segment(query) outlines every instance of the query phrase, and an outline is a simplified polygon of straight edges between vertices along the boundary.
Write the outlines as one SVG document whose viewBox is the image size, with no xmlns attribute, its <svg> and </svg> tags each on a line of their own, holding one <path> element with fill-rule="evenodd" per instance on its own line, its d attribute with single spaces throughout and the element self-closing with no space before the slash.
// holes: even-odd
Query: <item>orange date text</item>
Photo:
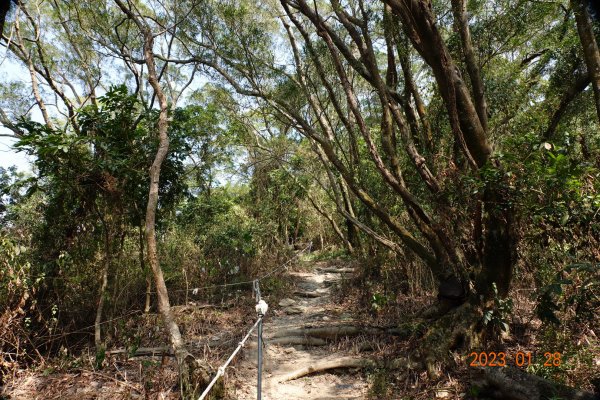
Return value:
<svg viewBox="0 0 600 400">
<path fill-rule="evenodd" d="M 469 355 L 469 366 L 474 367 L 504 367 L 508 365 L 515 365 L 518 367 L 526 367 L 535 362 L 535 356 L 530 352 L 522 352 L 520 351 L 513 355 L 510 355 L 504 352 L 492 352 L 471 352 Z M 557 367 L 561 365 L 562 361 L 562 357 L 560 352 L 544 352 L 542 361 L 544 367 Z"/>
</svg>

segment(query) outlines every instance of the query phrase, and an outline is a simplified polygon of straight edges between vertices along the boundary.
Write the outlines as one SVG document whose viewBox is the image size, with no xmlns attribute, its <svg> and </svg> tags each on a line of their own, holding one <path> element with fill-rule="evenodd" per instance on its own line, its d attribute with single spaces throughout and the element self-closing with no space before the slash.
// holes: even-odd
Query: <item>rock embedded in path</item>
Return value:
<svg viewBox="0 0 600 400">
<path fill-rule="evenodd" d="M 277 304 L 282 307 L 288 307 L 292 306 L 296 304 L 296 301 L 290 298 L 284 298 Z"/>
<path fill-rule="evenodd" d="M 264 361 L 269 360 L 269 366 L 265 368 L 263 394 L 274 400 L 358 400 L 367 398 L 368 382 L 362 373 L 356 375 L 353 371 L 371 367 L 373 354 L 365 356 L 364 360 L 354 354 L 343 350 L 332 355 L 328 344 L 334 341 L 368 333 L 373 329 L 380 333 L 377 329 L 353 323 L 352 313 L 336 306 L 332 299 L 330 286 L 334 286 L 349 276 L 338 267 L 328 272 L 316 270 L 309 272 L 290 272 L 294 286 L 282 298 L 274 303 L 274 310 L 264 331 L 267 354 Z M 254 390 L 256 372 L 255 353 L 251 353 L 240 362 L 252 367 L 240 369 L 243 373 L 236 378 L 238 400 L 251 400 L 257 398 L 247 395 Z M 323 361 L 336 364 L 327 364 L 323 370 L 299 380 L 280 382 L 280 378 L 285 375 L 312 365 L 323 367 Z"/>
<path fill-rule="evenodd" d="M 290 315 L 294 315 L 303 313 L 304 311 L 301 307 L 297 306 L 292 306 L 288 307 L 284 310 L 286 314 Z"/>
<path fill-rule="evenodd" d="M 294 294 L 301 297 L 308 298 L 316 298 L 321 296 L 321 294 L 317 292 L 301 291 L 295 291 Z"/>
</svg>

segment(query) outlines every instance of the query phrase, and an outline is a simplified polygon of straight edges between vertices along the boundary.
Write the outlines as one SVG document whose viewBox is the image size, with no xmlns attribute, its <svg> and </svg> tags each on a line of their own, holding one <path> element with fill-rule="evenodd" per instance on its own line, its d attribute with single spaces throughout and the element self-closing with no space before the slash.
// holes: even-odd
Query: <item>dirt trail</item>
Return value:
<svg viewBox="0 0 600 400">
<path fill-rule="evenodd" d="M 321 400 L 365 399 L 369 386 L 359 371 L 346 370 L 326 371 L 283 382 L 278 382 L 282 376 L 299 369 L 326 360 L 355 355 L 348 351 L 340 351 L 329 345 L 323 346 L 311 346 L 277 343 L 283 339 L 277 334 L 285 330 L 309 326 L 314 327 L 325 327 L 336 324 L 353 322 L 351 316 L 331 301 L 331 286 L 342 279 L 344 274 L 353 271 L 340 265 L 334 266 L 323 263 L 318 263 L 312 272 L 289 272 L 290 277 L 295 281 L 295 287 L 288 297 L 277 304 L 269 304 L 270 308 L 265 319 L 263 336 L 264 340 L 263 400 L 298 400 L 302 399 Z M 235 376 L 229 384 L 233 397 L 242 400 L 256 399 L 257 370 L 256 365 L 256 334 L 241 361 L 237 363 Z M 307 339 L 300 337 L 288 337 L 288 341 Z"/>
<path fill-rule="evenodd" d="M 313 366 L 318 362 L 353 356 L 359 359 L 357 346 L 343 337 L 327 343 L 321 338 L 288 335 L 291 328 L 324 327 L 356 324 L 348 310 L 332 301 L 331 288 L 352 270 L 339 263 L 316 263 L 311 272 L 289 272 L 280 279 L 293 280 L 293 287 L 286 298 L 270 305 L 264 324 L 263 400 L 339 400 L 367 398 L 368 386 L 363 374 L 357 369 L 329 370 L 280 383 L 281 376 L 307 366 Z M 38 399 L 63 400 L 174 399 L 179 397 L 176 387 L 176 366 L 173 358 L 146 357 L 128 359 L 117 356 L 106 359 L 107 365 L 100 371 L 94 371 L 89 368 L 54 372 L 53 364 L 37 369 L 20 370 L 3 386 L 0 380 L 0 399 L 25 400 Z M 251 340 L 226 371 L 230 398 L 242 400 L 256 400 L 257 368 L 257 342 L 255 333 Z M 202 343 L 231 333 L 228 329 L 206 336 L 190 338 L 189 343 Z M 312 345 L 308 346 L 296 343 L 310 340 Z M 143 362 L 151 363 L 142 369 Z M 244 332 L 248 327 L 239 326 Z M 88 362 L 94 358 L 88 354 Z"/>
</svg>

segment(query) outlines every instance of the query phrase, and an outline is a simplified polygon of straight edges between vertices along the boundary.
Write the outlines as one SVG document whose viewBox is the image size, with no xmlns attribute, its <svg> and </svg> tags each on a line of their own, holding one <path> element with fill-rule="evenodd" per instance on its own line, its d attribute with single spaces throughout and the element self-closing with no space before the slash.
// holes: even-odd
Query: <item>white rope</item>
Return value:
<svg viewBox="0 0 600 400">
<path fill-rule="evenodd" d="M 203 400 L 208 394 L 214 385 L 221 376 L 223 376 L 226 368 L 241 349 L 255 328 L 257 327 L 263 316 L 261 315 L 243 339 L 238 345 L 238 346 L 223 365 L 218 368 L 217 373 L 201 395 L 198 400 Z"/>
<path fill-rule="evenodd" d="M 214 289 L 216 288 L 236 286 L 241 285 L 254 284 L 255 281 L 259 281 L 264 279 L 274 274 L 287 267 L 290 263 L 301 255 L 308 250 L 312 249 L 312 242 L 310 242 L 305 248 L 301 250 L 288 260 L 284 263 L 272 270 L 257 278 L 253 280 L 249 280 L 245 281 L 230 283 L 201 287 L 197 287 L 188 289 L 170 290 L 168 292 L 192 292 L 193 295 L 197 295 L 200 290 Z M 151 293 L 157 293 L 155 291 Z"/>
</svg>

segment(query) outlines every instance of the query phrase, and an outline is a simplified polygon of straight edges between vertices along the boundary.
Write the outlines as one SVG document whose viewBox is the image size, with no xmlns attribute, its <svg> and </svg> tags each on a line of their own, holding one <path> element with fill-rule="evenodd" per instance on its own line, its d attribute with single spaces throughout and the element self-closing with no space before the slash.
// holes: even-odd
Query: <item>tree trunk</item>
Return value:
<svg viewBox="0 0 600 400">
<path fill-rule="evenodd" d="M 167 133 L 168 127 L 168 109 L 165 97 L 161 89 L 155 72 L 152 51 L 152 40 L 146 39 L 145 54 L 149 70 L 149 80 L 157 95 L 160 105 L 160 112 L 158 122 L 159 144 L 154 161 L 150 169 L 150 185 L 146 216 L 145 230 L 147 245 L 147 256 L 154 278 L 158 303 L 158 310 L 168 331 L 169 337 L 178 363 L 182 394 L 184 398 L 192 396 L 202 388 L 208 381 L 208 376 L 206 372 L 202 374 L 199 381 L 193 378 L 197 367 L 194 357 L 188 352 L 172 311 L 162 269 L 159 263 L 155 228 L 156 212 L 158 204 L 160 175 L 162 164 L 168 154 L 169 142 Z"/>
<path fill-rule="evenodd" d="M 101 330 L 101 324 L 103 313 L 108 282 L 108 271 L 110 262 L 107 256 L 105 256 L 101 277 L 101 284 L 98 295 L 98 303 L 95 320 L 94 327 L 94 341 L 96 349 L 97 354 L 102 351 L 104 345 L 102 341 Z"/>
<path fill-rule="evenodd" d="M 147 258 L 153 274 L 157 295 L 158 309 L 169 335 L 170 342 L 175 354 L 178 364 L 181 389 L 183 398 L 192 398 L 208 383 L 209 377 L 208 369 L 205 364 L 200 363 L 188 352 L 171 308 L 167 289 L 158 257 L 155 223 L 159 196 L 159 188 L 161 167 L 168 153 L 169 148 L 168 127 L 168 102 L 160 83 L 156 68 L 153 50 L 154 34 L 142 16 L 136 13 L 125 5 L 122 0 L 114 0 L 120 9 L 136 24 L 143 36 L 144 40 L 143 50 L 144 60 L 148 70 L 148 81 L 156 96 L 160 109 L 157 125 L 158 129 L 159 143 L 157 151 L 149 172 L 150 183 L 145 222 L 145 232 L 147 244 Z"/>
<path fill-rule="evenodd" d="M 144 238 L 143 227 L 144 226 L 140 225 L 138 239 L 139 237 L 139 259 L 141 271 L 144 273 L 146 282 L 146 293 L 145 298 L 144 313 L 148 313 L 150 311 L 151 303 L 151 296 L 152 278 L 149 272 L 146 267 L 144 259 Z"/>
<path fill-rule="evenodd" d="M 452 0 L 452 8 L 457 29 L 460 34 L 465 61 L 472 87 L 475 103 L 477 113 L 484 131 L 488 131 L 487 104 L 485 97 L 483 84 L 475 54 L 471 40 L 471 36 L 468 23 L 467 4 L 467 0 Z"/>
<path fill-rule="evenodd" d="M 481 270 L 477 278 L 476 285 L 477 294 L 488 298 L 493 295 L 492 286 L 495 282 L 499 297 L 507 297 L 512 279 L 515 259 L 514 252 L 513 211 L 509 201 L 509 195 L 503 181 L 489 184 L 484 193 L 483 206 L 483 225 L 484 229 L 483 236 L 483 257 Z"/>
<path fill-rule="evenodd" d="M 104 257 L 101 278 L 101 285 L 99 291 L 98 300 L 94 328 L 94 337 L 97 361 L 99 357 L 103 357 L 104 348 L 104 344 L 102 340 L 101 330 L 101 326 L 105 302 L 108 283 L 108 275 L 111 262 L 111 234 L 109 230 L 110 224 L 102 218 L 104 230 Z"/>
<path fill-rule="evenodd" d="M 431 68 L 447 109 L 451 126 L 464 157 L 468 160 L 472 168 L 479 170 L 493 161 L 493 168 L 501 169 L 501 165 L 491 159 L 492 147 L 487 135 L 487 107 L 483 93 L 483 86 L 469 34 L 465 2 L 461 0 L 453 0 L 453 11 L 463 44 L 466 62 L 474 93 L 474 100 L 468 91 L 457 66 L 453 60 L 437 27 L 430 0 L 385 0 L 402 22 L 404 30 L 415 48 Z M 493 281 L 497 285 L 499 294 L 504 296 L 508 293 L 514 264 L 513 250 L 512 209 L 508 206 L 509 194 L 503 177 L 497 181 L 488 183 L 483 200 L 483 258 L 480 274 L 476 280 L 477 293 L 489 296 Z M 460 287 L 453 287 L 451 291 L 453 297 L 460 296 Z M 445 283 L 450 282 L 454 286 L 454 280 L 450 279 L 440 285 L 440 296 L 445 297 L 441 290 Z M 459 274 L 463 273 L 461 265 L 457 265 Z"/>
<path fill-rule="evenodd" d="M 600 123 L 600 55 L 589 13 L 587 9 L 587 2 L 584 0 L 572 0 L 571 5 L 574 10 L 578 33 L 583 48 L 584 56 L 590 80 L 591 80 L 594 93 L 596 112 Z"/>
<path fill-rule="evenodd" d="M 347 233 L 347 241 L 351 246 L 353 250 L 358 250 L 360 253 L 360 241 L 359 232 L 357 227 L 354 223 L 351 218 L 345 218 L 346 229 Z M 341 180 L 340 185 L 341 190 L 340 190 L 343 200 L 345 210 L 352 218 L 356 218 L 353 205 L 345 183 Z"/>
</svg>

